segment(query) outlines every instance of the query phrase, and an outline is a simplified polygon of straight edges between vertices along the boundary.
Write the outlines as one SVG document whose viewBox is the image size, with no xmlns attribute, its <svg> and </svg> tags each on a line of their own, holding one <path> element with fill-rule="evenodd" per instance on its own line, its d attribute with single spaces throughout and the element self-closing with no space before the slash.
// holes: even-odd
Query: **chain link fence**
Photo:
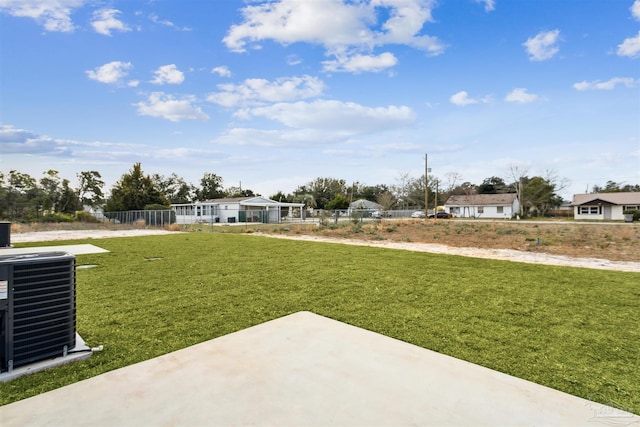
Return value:
<svg viewBox="0 0 640 427">
<path fill-rule="evenodd" d="M 105 212 L 94 216 L 99 220 L 106 223 L 155 227 L 162 227 L 173 224 L 187 225 L 206 224 L 211 225 L 222 224 L 305 224 L 310 223 L 323 224 L 345 222 L 376 222 L 385 219 L 393 219 L 410 218 L 415 210 L 389 210 L 385 211 L 371 210 L 328 210 L 316 209 L 311 212 L 304 210 L 300 216 L 300 210 L 292 210 L 284 209 L 279 213 L 273 211 L 257 210 L 248 210 L 238 211 L 235 216 L 222 217 L 215 215 L 190 215 L 177 218 L 174 210 L 169 209 L 165 210 L 141 210 L 110 212 Z"/>
<path fill-rule="evenodd" d="M 424 217 L 424 215 L 420 216 L 421 215 L 416 216 L 416 213 L 421 211 L 409 210 L 382 210 L 360 209 L 347 209 L 345 210 L 316 210 L 314 213 L 320 224 L 336 223 L 348 221 L 353 222 L 378 222 L 384 219 L 389 220 L 416 217 Z"/>
<path fill-rule="evenodd" d="M 173 210 L 167 209 L 169 210 L 137 210 L 129 211 L 103 212 L 101 216 L 96 216 L 100 221 L 117 224 L 140 225 L 162 227 L 176 223 L 176 216 Z"/>
</svg>

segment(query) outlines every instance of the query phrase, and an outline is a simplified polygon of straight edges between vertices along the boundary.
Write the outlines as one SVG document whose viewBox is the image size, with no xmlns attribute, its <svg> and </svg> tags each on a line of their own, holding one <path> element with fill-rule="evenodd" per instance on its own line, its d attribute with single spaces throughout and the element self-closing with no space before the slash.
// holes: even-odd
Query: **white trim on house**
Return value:
<svg viewBox="0 0 640 427">
<path fill-rule="evenodd" d="M 574 194 L 572 204 L 574 212 L 574 220 L 625 220 L 623 212 L 626 210 L 640 209 L 640 192 L 617 192 L 614 193 Z"/>
<path fill-rule="evenodd" d="M 451 214 L 455 217 L 466 218 L 480 218 L 509 219 L 516 215 L 519 210 L 519 202 L 516 193 L 507 193 L 505 194 L 488 194 L 456 195 L 450 196 L 444 205 L 445 211 Z"/>
<path fill-rule="evenodd" d="M 176 223 L 181 224 L 206 223 L 225 223 L 248 222 L 275 223 L 281 222 L 283 208 L 289 208 L 288 216 L 292 216 L 294 208 L 299 210 L 300 219 L 304 219 L 304 203 L 292 203 L 280 202 L 257 196 L 259 197 L 227 198 L 214 199 L 184 204 L 172 204 L 170 208 L 176 212 Z"/>
</svg>

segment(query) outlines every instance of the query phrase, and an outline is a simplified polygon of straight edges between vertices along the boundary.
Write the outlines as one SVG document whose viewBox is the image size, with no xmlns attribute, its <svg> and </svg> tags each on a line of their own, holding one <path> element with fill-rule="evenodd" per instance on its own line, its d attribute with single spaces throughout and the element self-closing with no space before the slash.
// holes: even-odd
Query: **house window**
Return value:
<svg viewBox="0 0 640 427">
<path fill-rule="evenodd" d="M 627 206 L 623 206 L 623 211 L 630 210 L 640 210 L 640 206 L 636 205 L 637 206 L 629 205 L 625 205 Z"/>
<path fill-rule="evenodd" d="M 477 208 L 477 212 L 480 214 L 484 213 L 484 207 L 480 206 Z"/>
<path fill-rule="evenodd" d="M 498 214 L 502 214 L 503 212 L 503 208 L 505 207 L 501 206 L 497 206 L 497 212 Z"/>
<path fill-rule="evenodd" d="M 599 206 L 580 206 L 580 210 L 579 213 L 583 215 L 597 215 L 601 214 L 601 207 Z"/>
</svg>

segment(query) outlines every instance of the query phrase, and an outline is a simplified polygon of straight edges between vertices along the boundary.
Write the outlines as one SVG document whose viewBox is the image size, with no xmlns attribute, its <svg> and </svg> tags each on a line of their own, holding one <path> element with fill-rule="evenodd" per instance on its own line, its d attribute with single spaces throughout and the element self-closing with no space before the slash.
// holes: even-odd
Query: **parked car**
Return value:
<svg viewBox="0 0 640 427">
<path fill-rule="evenodd" d="M 411 215 L 412 218 L 424 218 L 426 216 L 424 211 L 414 211 Z"/>
<path fill-rule="evenodd" d="M 376 210 L 371 213 L 371 217 L 378 219 L 384 217 L 390 217 L 393 215 L 389 212 L 385 211 Z"/>
<path fill-rule="evenodd" d="M 429 218 L 433 219 L 436 218 L 441 219 L 439 218 L 446 219 L 452 218 L 452 215 L 446 212 L 442 211 L 438 211 L 435 215 L 430 213 Z"/>
</svg>

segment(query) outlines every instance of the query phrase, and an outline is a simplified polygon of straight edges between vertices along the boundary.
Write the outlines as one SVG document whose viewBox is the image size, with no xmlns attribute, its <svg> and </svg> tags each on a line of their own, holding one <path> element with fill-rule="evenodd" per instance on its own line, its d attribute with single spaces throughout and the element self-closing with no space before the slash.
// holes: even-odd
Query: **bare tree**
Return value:
<svg viewBox="0 0 640 427">
<path fill-rule="evenodd" d="M 392 186 L 392 191 L 397 201 L 402 203 L 402 209 L 404 209 L 407 202 L 408 195 L 407 188 L 411 180 L 409 173 L 400 173 L 399 177 L 395 180 L 399 183 L 396 185 Z"/>
<path fill-rule="evenodd" d="M 477 187 L 476 185 L 469 182 L 463 182 L 458 188 L 462 189 L 463 194 L 468 196 L 470 195 L 477 194 Z"/>
<path fill-rule="evenodd" d="M 458 184 L 459 183 L 457 182 L 462 180 L 462 176 L 460 173 L 454 172 L 449 172 L 445 174 L 445 182 L 446 186 L 445 191 L 448 192 L 452 191 Z"/>
<path fill-rule="evenodd" d="M 388 210 L 392 209 L 395 205 L 396 203 L 396 199 L 394 195 L 390 192 L 386 192 L 379 195 L 378 195 L 377 199 L 377 203 L 380 204 L 385 211 Z"/>
<path fill-rule="evenodd" d="M 424 174 L 418 178 L 410 179 L 408 184 L 406 186 L 406 198 L 409 204 L 417 208 L 424 206 L 425 196 L 425 185 Z"/>
<path fill-rule="evenodd" d="M 458 186 L 458 182 L 462 180 L 462 175 L 456 172 L 449 172 L 445 174 L 445 179 L 443 183 L 445 185 L 444 192 L 442 195 L 444 201 L 453 193 L 454 189 Z"/>
<path fill-rule="evenodd" d="M 521 217 L 524 211 L 524 207 L 525 201 L 523 200 L 524 188 L 525 183 L 524 182 L 528 172 L 528 168 L 514 163 L 511 163 L 508 168 L 507 172 L 509 176 L 513 181 L 513 184 L 516 191 L 519 203 L 519 213 Z"/>
<path fill-rule="evenodd" d="M 548 182 L 554 185 L 554 191 L 559 192 L 567 188 L 571 181 L 566 178 L 559 177 L 557 171 L 553 169 L 546 169 L 543 176 Z"/>
</svg>

